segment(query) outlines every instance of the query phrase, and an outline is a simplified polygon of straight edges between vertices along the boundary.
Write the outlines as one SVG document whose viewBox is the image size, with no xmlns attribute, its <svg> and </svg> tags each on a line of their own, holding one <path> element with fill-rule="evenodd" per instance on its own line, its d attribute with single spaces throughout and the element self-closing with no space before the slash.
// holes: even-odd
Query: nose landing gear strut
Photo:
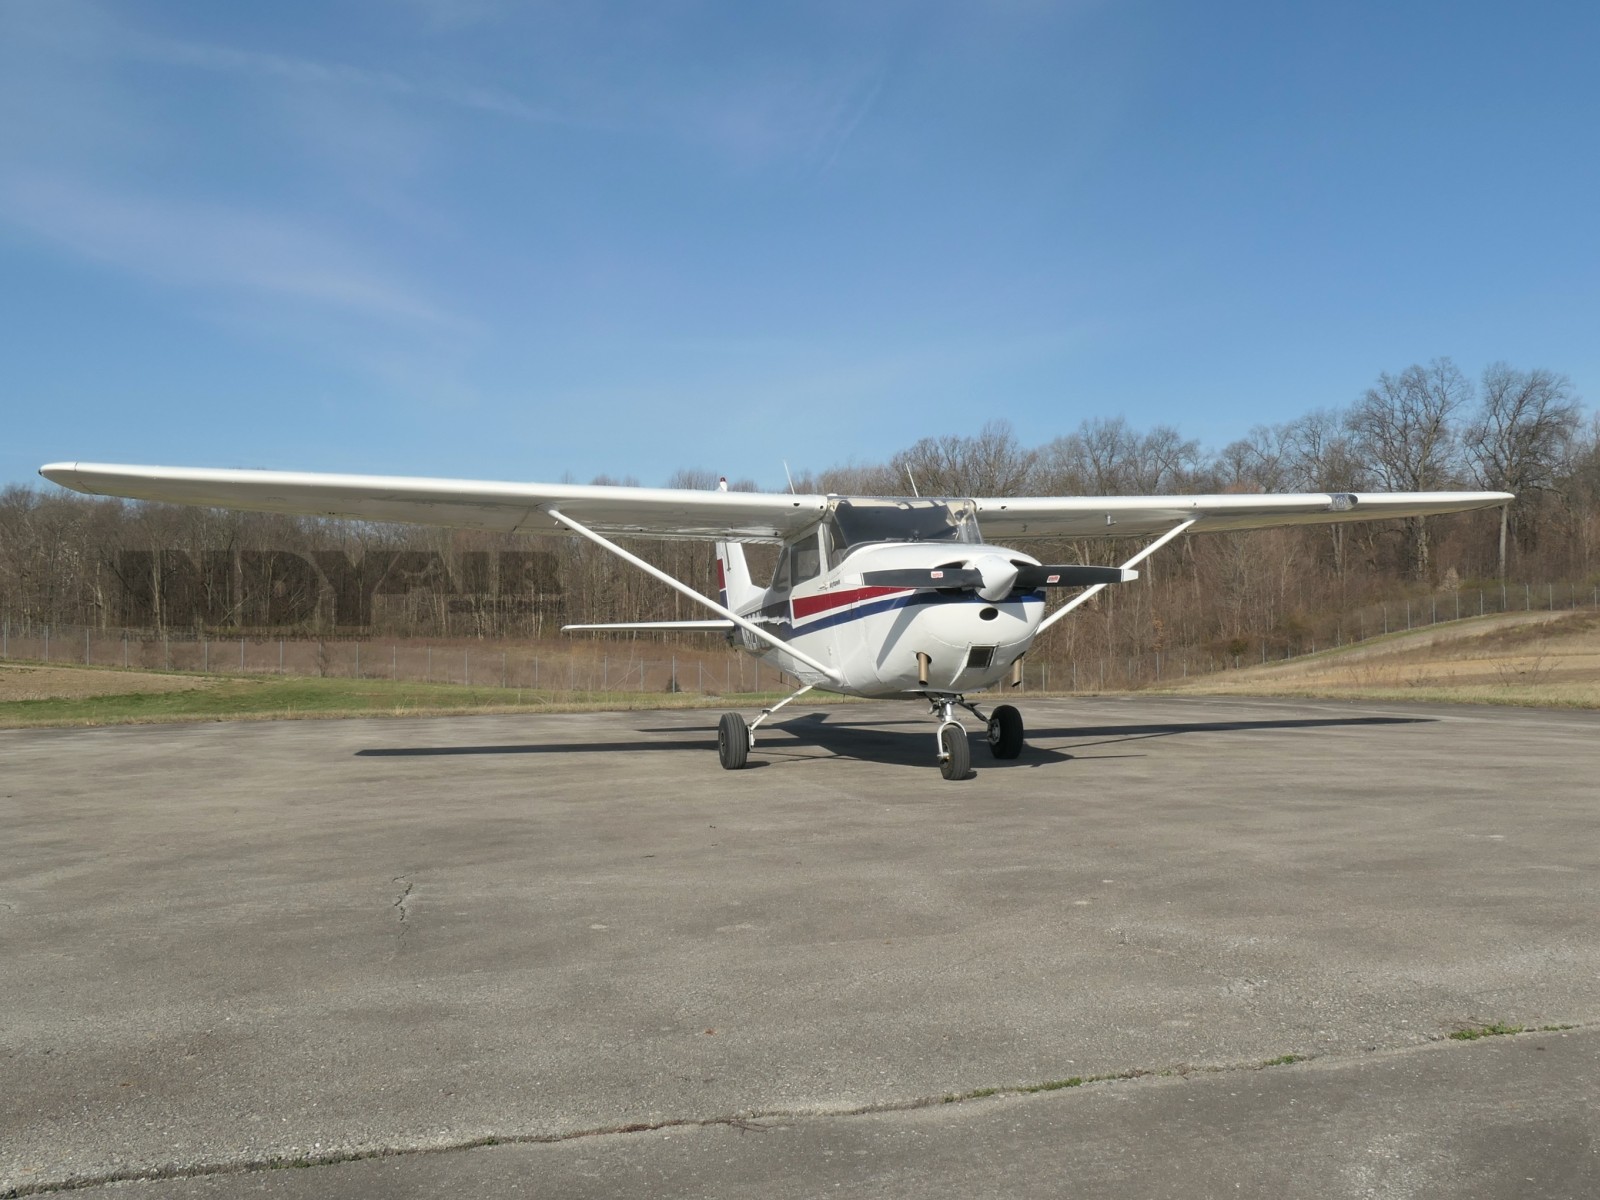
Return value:
<svg viewBox="0 0 1600 1200">
<path fill-rule="evenodd" d="M 1024 725 L 1020 712 L 1012 705 L 999 705 L 988 717 L 973 703 L 957 693 L 927 693 L 931 714 L 941 720 L 936 735 L 938 761 L 942 777 L 948 780 L 964 780 L 971 772 L 971 753 L 966 729 L 955 716 L 955 708 L 965 708 L 986 725 L 987 740 L 992 756 L 998 760 L 1016 759 L 1020 754 L 1024 740 Z"/>
</svg>

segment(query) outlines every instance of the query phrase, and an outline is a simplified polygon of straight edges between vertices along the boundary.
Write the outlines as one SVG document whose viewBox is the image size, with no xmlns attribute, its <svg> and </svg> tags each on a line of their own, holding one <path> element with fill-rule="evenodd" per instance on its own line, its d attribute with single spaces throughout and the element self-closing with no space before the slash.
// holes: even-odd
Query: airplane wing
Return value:
<svg viewBox="0 0 1600 1200">
<path fill-rule="evenodd" d="M 61 485 L 88 494 L 291 514 L 540 534 L 569 534 L 548 512 L 554 508 L 602 534 L 618 536 L 778 543 L 804 530 L 822 516 L 829 498 L 821 496 L 566 484 L 491 482 L 420 478 L 56 462 L 40 469 L 41 475 Z M 1272 526 L 1420 516 L 1494 506 L 1514 499 L 1504 492 L 1241 494 L 1198 496 L 976 498 L 984 539 L 994 543 L 1033 538 L 1157 536 L 1184 521 L 1195 520 L 1194 531 L 1232 531 Z"/>
<path fill-rule="evenodd" d="M 1277 526 L 1416 517 L 1497 506 L 1515 499 L 1509 492 L 1462 492 L 1258 494 L 1229 494 L 1196 496 L 977 498 L 979 522 L 986 541 L 1004 542 L 1032 538 L 1138 537 L 1161 534 L 1185 521 L 1194 520 L 1193 532 L 1235 531 Z"/>
<path fill-rule="evenodd" d="M 302 515 L 539 534 L 569 534 L 545 510 L 557 509 L 594 530 L 614 536 L 765 542 L 779 542 L 819 520 L 827 500 L 820 496 L 563 484 L 488 482 L 441 479 L 55 462 L 39 469 L 45 478 L 79 492 L 154 501 Z"/>
</svg>

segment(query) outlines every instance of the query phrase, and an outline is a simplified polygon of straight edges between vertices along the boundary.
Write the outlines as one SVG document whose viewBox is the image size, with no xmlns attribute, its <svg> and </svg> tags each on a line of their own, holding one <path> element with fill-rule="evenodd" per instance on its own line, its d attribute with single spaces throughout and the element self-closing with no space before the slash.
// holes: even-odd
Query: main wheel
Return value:
<svg viewBox="0 0 1600 1200">
<path fill-rule="evenodd" d="M 987 739 L 993 757 L 1002 760 L 1016 759 L 1020 754 L 1024 743 L 1024 723 L 1020 713 L 1014 706 L 1002 705 L 995 709 L 988 722 Z"/>
<path fill-rule="evenodd" d="M 751 746 L 751 739 L 747 724 L 739 713 L 727 712 L 721 717 L 718 728 L 718 752 L 722 768 L 733 770 L 743 768 L 746 764 Z"/>
<path fill-rule="evenodd" d="M 939 742 L 941 749 L 940 771 L 945 780 L 963 780 L 970 774 L 970 747 L 966 730 L 958 724 L 952 723 L 942 727 L 939 732 Z"/>
</svg>

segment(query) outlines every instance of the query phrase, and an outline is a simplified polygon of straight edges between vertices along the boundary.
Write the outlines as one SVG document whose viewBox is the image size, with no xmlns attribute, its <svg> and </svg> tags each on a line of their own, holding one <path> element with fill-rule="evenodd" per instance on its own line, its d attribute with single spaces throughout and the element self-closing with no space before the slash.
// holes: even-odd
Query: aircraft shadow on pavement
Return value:
<svg viewBox="0 0 1600 1200">
<path fill-rule="evenodd" d="M 810 756 L 794 749 L 814 746 L 838 756 L 896 764 L 925 766 L 934 759 L 934 722 L 846 722 L 828 719 L 833 713 L 820 711 L 792 716 L 760 729 L 750 767 L 761 766 L 763 756 L 775 755 L 792 760 Z M 993 760 L 975 746 L 975 758 L 986 770 L 998 767 L 1032 767 L 1079 758 L 1127 757 L 1107 754 L 1085 755 L 1038 744 L 1041 740 L 1072 739 L 1071 751 L 1164 737 L 1191 734 L 1398 725 L 1433 722 L 1431 717 L 1366 716 L 1341 718 L 1306 718 L 1146 723 L 1117 725 L 1029 728 L 1022 756 L 1015 760 Z M 527 754 L 572 754 L 692 750 L 710 752 L 716 748 L 715 730 L 696 731 L 674 727 L 639 730 L 643 734 L 672 733 L 679 737 L 603 742 L 546 742 L 494 745 L 367 748 L 355 752 L 358 757 L 418 757 Z M 982 741 L 982 729 L 973 727 L 974 741 Z"/>
</svg>

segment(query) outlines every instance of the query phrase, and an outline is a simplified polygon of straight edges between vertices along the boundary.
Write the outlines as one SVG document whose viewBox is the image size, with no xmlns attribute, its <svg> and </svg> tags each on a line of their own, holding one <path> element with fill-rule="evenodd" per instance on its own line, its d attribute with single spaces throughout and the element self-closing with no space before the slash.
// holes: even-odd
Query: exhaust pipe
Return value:
<svg viewBox="0 0 1600 1200">
<path fill-rule="evenodd" d="M 1020 686 L 1022 681 L 1023 663 L 1024 655 L 1019 655 L 1013 662 L 1011 668 L 1011 674 L 1009 685 L 1012 689 Z"/>
<path fill-rule="evenodd" d="M 928 684 L 928 675 L 931 662 L 931 657 L 924 652 L 918 651 L 916 655 L 918 666 L 918 676 L 919 684 L 925 688 Z"/>
</svg>

